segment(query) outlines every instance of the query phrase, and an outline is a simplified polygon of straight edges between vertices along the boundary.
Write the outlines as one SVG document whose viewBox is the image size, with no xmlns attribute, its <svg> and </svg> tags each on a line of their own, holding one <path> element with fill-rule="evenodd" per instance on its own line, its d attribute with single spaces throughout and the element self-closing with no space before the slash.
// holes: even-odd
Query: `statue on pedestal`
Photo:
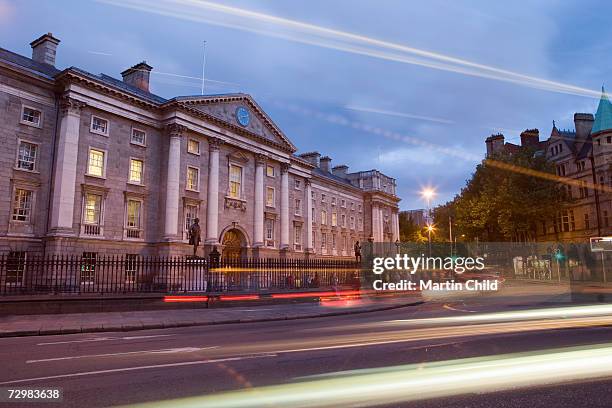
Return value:
<svg viewBox="0 0 612 408">
<path fill-rule="evenodd" d="M 197 250 L 199 245 L 201 241 L 201 228 L 199 225 L 199 218 L 195 218 L 194 221 L 189 230 L 189 244 L 194 246 L 193 247 L 193 256 L 196 257 Z"/>
</svg>

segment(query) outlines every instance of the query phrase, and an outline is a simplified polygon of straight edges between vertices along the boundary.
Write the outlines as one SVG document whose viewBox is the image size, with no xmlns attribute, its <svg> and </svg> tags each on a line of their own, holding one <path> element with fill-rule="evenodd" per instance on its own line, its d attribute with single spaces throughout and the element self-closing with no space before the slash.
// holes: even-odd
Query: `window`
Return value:
<svg viewBox="0 0 612 408">
<path fill-rule="evenodd" d="M 608 212 L 609 211 L 605 210 L 603 212 L 603 217 L 604 225 L 605 227 L 609 227 L 610 222 Z"/>
<path fill-rule="evenodd" d="M 331 205 L 336 205 L 336 199 L 337 198 L 333 197 L 331 199 Z"/>
<path fill-rule="evenodd" d="M 129 180 L 130 183 L 139 184 L 143 184 L 143 172 L 144 162 L 139 159 L 130 159 Z"/>
<path fill-rule="evenodd" d="M 144 146 L 146 142 L 146 135 L 145 131 L 139 129 L 133 128 L 132 127 L 131 139 L 131 143 Z"/>
<path fill-rule="evenodd" d="M 341 206 L 342 208 L 346 208 L 346 200 L 342 199 L 341 202 Z"/>
<path fill-rule="evenodd" d="M 12 285 L 21 285 L 23 281 L 23 278 L 25 270 L 26 252 L 24 251 L 10 251 L 6 259 L 6 283 Z"/>
<path fill-rule="evenodd" d="M 612 136 L 607 136 L 606 141 L 607 144 L 611 144 L 612 142 Z"/>
<path fill-rule="evenodd" d="M 321 247 L 324 251 L 326 249 L 327 243 L 327 235 L 326 233 L 322 233 L 321 236 Z"/>
<path fill-rule="evenodd" d="M 342 250 L 343 252 L 347 250 L 348 242 L 348 238 L 345 234 L 342 241 Z"/>
<path fill-rule="evenodd" d="M 363 231 L 363 223 L 362 218 L 358 218 L 358 224 L 357 222 L 358 229 L 359 231 Z"/>
<path fill-rule="evenodd" d="M 189 204 L 185 206 L 185 231 L 189 231 L 189 230 L 194 222 L 195 218 L 197 218 L 197 212 L 198 209 L 196 205 L 189 205 Z"/>
<path fill-rule="evenodd" d="M 125 282 L 129 284 L 137 283 L 136 282 L 137 269 L 138 255 L 136 254 L 126 254 L 125 261 L 125 269 L 126 277 Z"/>
<path fill-rule="evenodd" d="M 350 229 L 355 229 L 355 217 L 351 216 L 350 219 Z"/>
<path fill-rule="evenodd" d="M 327 212 L 324 210 L 322 210 L 321 213 L 321 223 L 322 225 L 326 225 L 327 223 Z"/>
<path fill-rule="evenodd" d="M 301 188 L 301 181 L 297 179 L 295 179 L 294 182 L 294 187 L 296 190 L 300 190 Z"/>
<path fill-rule="evenodd" d="M 241 198 L 242 173 L 242 167 L 234 165 L 230 165 L 229 184 L 229 196 L 232 198 Z"/>
<path fill-rule="evenodd" d="M 586 229 L 590 229 L 590 222 L 589 215 L 590 214 L 586 213 L 584 215 L 584 228 Z"/>
<path fill-rule="evenodd" d="M 42 114 L 41 111 L 31 107 L 23 106 L 22 108 L 21 123 L 27 124 L 33 126 L 40 127 L 41 125 Z"/>
<path fill-rule="evenodd" d="M 92 116 L 91 123 L 91 129 L 90 127 L 91 132 L 107 136 L 109 128 L 109 124 L 108 120 L 95 116 Z"/>
<path fill-rule="evenodd" d="M 565 210 L 558 213 L 557 212 L 557 216 L 555 226 L 555 232 L 569 232 L 575 230 L 575 226 L 574 215 L 573 210 Z"/>
<path fill-rule="evenodd" d="M 101 216 L 102 196 L 97 194 L 87 193 L 84 198 L 83 221 L 84 227 L 82 232 L 86 235 L 100 235 L 101 233 L 100 227 L 101 221 Z"/>
<path fill-rule="evenodd" d="M 126 236 L 128 238 L 141 238 L 141 220 L 142 202 L 137 200 L 131 200 L 131 199 L 127 201 L 126 229 L 127 227 Z"/>
<path fill-rule="evenodd" d="M 187 143 L 187 151 L 192 154 L 199 155 L 200 153 L 200 142 L 194 139 L 189 139 Z"/>
<path fill-rule="evenodd" d="M 294 228 L 294 242 L 295 250 L 301 250 L 302 248 L 302 229 L 301 225 L 295 225 Z"/>
<path fill-rule="evenodd" d="M 95 273 L 97 257 L 97 252 L 83 252 L 81 261 L 81 265 L 80 278 L 81 284 L 93 284 L 95 281 Z"/>
<path fill-rule="evenodd" d="M 347 215 L 343 214 L 341 216 L 341 227 L 346 227 L 346 216 Z"/>
<path fill-rule="evenodd" d="M 36 162 L 38 145 L 20 140 L 19 144 L 18 153 L 17 168 L 22 170 L 33 171 L 36 169 Z"/>
<path fill-rule="evenodd" d="M 353 211 L 354 211 L 355 207 L 355 203 L 353 202 L 351 202 L 350 205 L 350 210 Z"/>
<path fill-rule="evenodd" d="M 337 238 L 336 234 L 332 234 L 332 250 L 336 250 L 336 236 Z"/>
<path fill-rule="evenodd" d="M 315 224 L 316 222 L 316 216 L 315 211 L 316 211 L 314 207 L 314 205 L 311 209 L 311 214 L 312 224 Z"/>
<path fill-rule="evenodd" d="M 31 218 L 32 202 L 33 192 L 25 189 L 16 188 L 13 203 L 13 209 L 12 218 L 14 221 L 18 221 L 29 222 Z"/>
<path fill-rule="evenodd" d="M 311 245 L 312 249 L 312 250 L 316 252 L 316 234 L 313 230 L 312 237 Z"/>
<path fill-rule="evenodd" d="M 311 192 L 311 199 L 314 200 L 316 199 L 316 192 L 312 191 Z"/>
<path fill-rule="evenodd" d="M 266 243 L 265 243 L 267 247 L 273 247 L 274 245 L 274 220 L 269 218 L 265 220 L 265 231 Z"/>
<path fill-rule="evenodd" d="M 300 216 L 301 216 L 302 212 L 301 207 L 301 199 L 295 199 L 295 215 Z"/>
<path fill-rule="evenodd" d="M 269 207 L 274 207 L 275 205 L 275 191 L 273 187 L 266 187 L 266 206 Z"/>
<path fill-rule="evenodd" d="M 266 170 L 266 175 L 269 177 L 275 177 L 275 168 L 272 166 L 271 165 L 267 165 Z"/>
<path fill-rule="evenodd" d="M 333 226 L 337 226 L 337 214 L 334 210 L 331 215 L 331 225 Z"/>
<path fill-rule="evenodd" d="M 187 169 L 187 173 L 186 188 L 188 190 L 194 191 L 198 191 L 199 187 L 199 169 L 194 167 L 189 166 Z"/>
<path fill-rule="evenodd" d="M 324 203 L 326 202 L 326 196 L 325 194 L 321 194 L 321 202 Z"/>
<path fill-rule="evenodd" d="M 104 151 L 90 148 L 89 153 L 88 171 L 87 174 L 91 176 L 100 177 L 105 177 L 105 165 L 106 155 Z"/>
<path fill-rule="evenodd" d="M 358 205 L 358 212 L 361 213 L 362 211 L 362 205 Z"/>
</svg>

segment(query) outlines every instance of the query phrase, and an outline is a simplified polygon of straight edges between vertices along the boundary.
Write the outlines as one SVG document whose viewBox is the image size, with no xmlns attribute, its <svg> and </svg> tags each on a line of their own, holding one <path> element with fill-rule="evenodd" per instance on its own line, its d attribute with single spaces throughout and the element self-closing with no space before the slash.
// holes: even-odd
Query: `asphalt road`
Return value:
<svg viewBox="0 0 612 408">
<path fill-rule="evenodd" d="M 0 357 L 3 364 L 0 374 L 0 387 L 62 387 L 64 392 L 63 407 L 98 407 L 216 395 L 222 391 L 249 389 L 302 382 L 305 390 L 317 390 L 321 374 L 330 374 L 332 378 L 342 377 L 341 372 L 420 364 L 425 375 L 433 362 L 455 362 L 461 359 L 521 352 L 541 355 L 569 347 L 586 346 L 586 350 L 602 344 L 612 343 L 612 315 L 606 312 L 564 313 L 534 315 L 524 311 L 527 307 L 474 300 L 457 302 L 440 301 L 384 312 L 293 321 L 182 328 L 121 333 L 108 333 L 0 339 Z M 517 388 L 501 391 L 499 386 L 485 387 L 488 376 L 487 367 L 479 380 L 469 372 L 465 378 L 465 388 L 454 389 L 445 395 L 413 401 L 430 389 L 406 386 L 405 394 L 397 399 L 386 399 L 386 393 L 370 396 L 368 404 L 380 403 L 384 406 L 433 407 L 612 407 L 612 376 L 607 372 L 595 378 L 567 378 L 561 383 L 548 384 L 536 381 L 513 384 L 515 377 L 509 376 L 507 386 Z M 312 402 L 312 406 L 357 406 L 355 401 L 337 399 L 333 393 Z M 265 392 L 251 394 L 253 407 Z M 215 400 L 205 400 L 199 406 L 215 406 Z M 40 406 L 36 404 L 12 403 L 5 406 Z M 182 401 L 173 401 L 163 406 L 178 407 Z M 475 381 L 482 381 L 482 389 L 471 387 Z M 266 406 L 292 406 L 280 401 Z"/>
</svg>

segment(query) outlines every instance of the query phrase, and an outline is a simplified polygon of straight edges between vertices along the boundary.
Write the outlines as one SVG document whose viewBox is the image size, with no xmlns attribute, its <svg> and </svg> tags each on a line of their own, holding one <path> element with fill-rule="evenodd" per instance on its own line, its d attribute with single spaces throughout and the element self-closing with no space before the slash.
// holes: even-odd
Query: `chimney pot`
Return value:
<svg viewBox="0 0 612 408">
<path fill-rule="evenodd" d="M 319 167 L 319 157 L 321 156 L 319 152 L 313 151 L 315 152 L 311 152 L 303 153 L 298 156 L 307 161 L 314 166 Z"/>
<path fill-rule="evenodd" d="M 56 38 L 50 33 L 45 34 L 31 42 L 30 45 L 32 48 L 32 60 L 40 63 L 44 63 L 55 67 L 55 63 L 57 47 L 60 42 L 60 40 Z"/>
<path fill-rule="evenodd" d="M 332 174 L 339 177 L 343 178 L 347 178 L 346 177 L 348 170 L 348 166 L 344 165 L 339 165 L 332 168 Z"/>
<path fill-rule="evenodd" d="M 320 167 L 322 171 L 329 173 L 331 172 L 331 163 L 332 159 L 328 156 L 325 156 L 320 158 Z"/>
<path fill-rule="evenodd" d="M 153 68 L 144 61 L 127 69 L 121 73 L 123 78 L 123 82 L 129 85 L 134 86 L 146 92 L 149 92 L 149 85 L 150 73 Z"/>
</svg>

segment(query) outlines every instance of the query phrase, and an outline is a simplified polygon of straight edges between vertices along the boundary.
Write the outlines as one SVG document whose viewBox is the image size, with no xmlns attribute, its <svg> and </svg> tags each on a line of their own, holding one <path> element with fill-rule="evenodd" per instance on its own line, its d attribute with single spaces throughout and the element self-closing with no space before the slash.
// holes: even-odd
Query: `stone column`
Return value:
<svg viewBox="0 0 612 408">
<path fill-rule="evenodd" d="M 374 242 L 379 242 L 379 214 L 378 207 L 376 204 L 372 203 L 371 217 L 372 231 L 372 235 Z"/>
<path fill-rule="evenodd" d="M 260 247 L 264 245 L 264 172 L 266 164 L 266 156 L 262 154 L 257 154 L 255 162 L 255 192 L 254 215 L 254 232 L 253 247 Z"/>
<path fill-rule="evenodd" d="M 395 243 L 395 241 L 400 239 L 399 220 L 399 213 L 396 211 L 394 211 L 393 214 L 394 219 L 393 220 L 394 241 Z"/>
<path fill-rule="evenodd" d="M 209 170 L 207 202 L 207 212 L 206 235 L 205 244 L 215 245 L 218 244 L 218 229 L 219 197 L 219 148 L 223 140 L 216 138 L 209 138 Z"/>
<path fill-rule="evenodd" d="M 384 207 L 380 206 L 378 207 L 379 213 L 378 217 L 379 223 L 379 236 L 378 241 L 380 242 L 384 242 L 384 213 L 383 208 Z"/>
<path fill-rule="evenodd" d="M 289 168 L 289 164 L 283 163 L 281 167 L 281 235 L 280 248 L 281 250 L 289 248 L 289 177 L 288 172 Z"/>
<path fill-rule="evenodd" d="M 73 227 L 78 150 L 80 117 L 81 108 L 86 104 L 69 97 L 64 97 L 60 102 L 61 115 L 59 135 L 57 145 L 57 150 L 52 198 L 51 229 L 52 234 L 74 234 Z"/>
<path fill-rule="evenodd" d="M 315 248 L 312 247 L 313 227 L 312 212 L 312 189 L 311 182 L 308 178 L 305 182 L 306 189 L 305 187 L 306 217 L 306 229 L 307 235 L 306 239 L 307 241 L 305 247 L 306 251 L 311 253 L 315 251 Z"/>
<path fill-rule="evenodd" d="M 173 123 L 167 126 L 167 130 L 170 138 L 169 145 L 167 167 L 166 193 L 165 214 L 165 223 L 164 236 L 166 240 L 174 240 L 178 238 L 178 226 L 180 191 L 181 141 L 182 134 L 185 129 L 184 126 Z"/>
</svg>

